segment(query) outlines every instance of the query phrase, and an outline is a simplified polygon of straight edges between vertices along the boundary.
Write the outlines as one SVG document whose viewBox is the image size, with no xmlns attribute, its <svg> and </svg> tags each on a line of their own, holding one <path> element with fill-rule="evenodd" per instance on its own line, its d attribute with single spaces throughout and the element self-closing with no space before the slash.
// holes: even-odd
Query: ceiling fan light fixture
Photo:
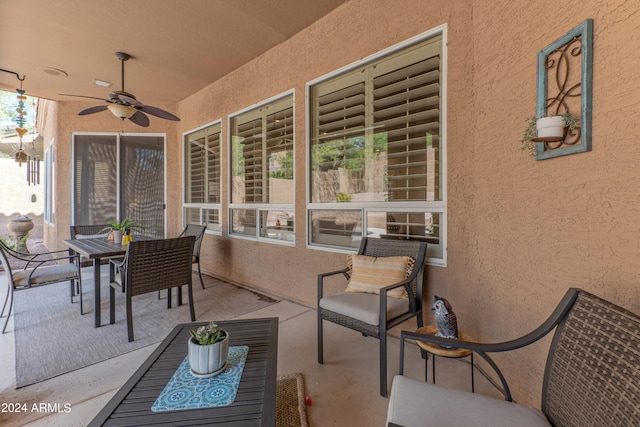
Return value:
<svg viewBox="0 0 640 427">
<path fill-rule="evenodd" d="M 130 106 L 117 104 L 110 104 L 107 108 L 111 111 L 113 115 L 119 118 L 124 119 L 129 118 L 134 115 L 137 111 L 135 108 Z"/>
</svg>

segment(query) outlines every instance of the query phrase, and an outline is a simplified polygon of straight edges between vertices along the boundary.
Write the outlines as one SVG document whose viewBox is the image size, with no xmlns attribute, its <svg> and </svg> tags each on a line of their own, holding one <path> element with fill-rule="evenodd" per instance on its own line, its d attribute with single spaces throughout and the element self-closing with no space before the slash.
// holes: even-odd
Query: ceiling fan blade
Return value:
<svg viewBox="0 0 640 427">
<path fill-rule="evenodd" d="M 97 97 L 80 95 L 68 94 L 60 94 L 58 95 L 65 96 L 77 97 L 86 98 L 100 100 L 107 102 L 109 102 L 109 101 L 103 98 Z"/>
<path fill-rule="evenodd" d="M 138 107 L 142 107 L 144 105 L 143 104 L 134 98 L 131 97 L 126 95 L 120 94 L 119 93 L 118 97 L 120 100 L 124 102 L 130 104 L 128 105 L 133 105 Z"/>
<path fill-rule="evenodd" d="M 97 106 L 86 108 L 77 113 L 81 116 L 95 113 L 107 110 L 109 106 L 105 105 L 99 105 L 101 106 Z"/>
<path fill-rule="evenodd" d="M 148 114 L 150 114 L 163 119 L 175 121 L 180 121 L 180 118 L 166 111 L 156 107 L 146 105 L 142 105 L 138 109 Z"/>
<path fill-rule="evenodd" d="M 140 111 L 138 111 L 130 117 L 129 120 L 138 125 L 144 127 L 148 127 L 150 122 L 149 123 L 149 118 L 143 113 Z"/>
</svg>

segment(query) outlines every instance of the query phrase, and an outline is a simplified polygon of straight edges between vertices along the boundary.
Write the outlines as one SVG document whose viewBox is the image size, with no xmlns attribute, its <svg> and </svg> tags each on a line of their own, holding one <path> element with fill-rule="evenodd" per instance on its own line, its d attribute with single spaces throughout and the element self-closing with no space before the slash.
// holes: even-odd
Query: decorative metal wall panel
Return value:
<svg viewBox="0 0 640 427">
<path fill-rule="evenodd" d="M 592 92 L 593 42 L 593 19 L 587 19 L 555 42 L 538 52 L 537 89 L 537 116 L 572 114 L 580 124 L 574 130 L 566 132 L 564 139 L 553 142 L 539 142 L 537 146 L 536 159 L 540 160 L 582 152 L 591 151 L 591 114 Z"/>
</svg>

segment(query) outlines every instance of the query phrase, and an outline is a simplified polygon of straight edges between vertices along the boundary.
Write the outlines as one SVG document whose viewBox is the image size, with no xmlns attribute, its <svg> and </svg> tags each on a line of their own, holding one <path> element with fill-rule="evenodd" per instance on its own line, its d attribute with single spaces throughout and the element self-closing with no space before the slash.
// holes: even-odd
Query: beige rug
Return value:
<svg viewBox="0 0 640 427">
<path fill-rule="evenodd" d="M 304 381 L 303 375 L 299 372 L 294 374 L 279 376 L 277 383 L 276 406 L 276 427 L 309 427 L 306 408 Z"/>
<path fill-rule="evenodd" d="M 185 288 L 182 306 L 166 309 L 166 291 L 164 299 L 159 300 L 157 292 L 133 297 L 133 321 L 135 341 L 128 343 L 124 294 L 116 291 L 116 324 L 109 325 L 109 303 L 108 280 L 102 279 L 102 327 L 94 329 L 92 268 L 83 270 L 84 315 L 80 316 L 80 307 L 77 301 L 71 304 L 69 298 L 69 284 L 65 282 L 15 292 L 14 313 L 16 386 L 20 387 L 35 383 L 162 341 L 177 324 L 191 322 Z M 203 275 L 206 289 L 202 289 L 196 272 L 193 277 L 194 303 L 197 321 L 227 320 L 265 307 L 277 301 L 267 297 L 205 275 Z"/>
</svg>

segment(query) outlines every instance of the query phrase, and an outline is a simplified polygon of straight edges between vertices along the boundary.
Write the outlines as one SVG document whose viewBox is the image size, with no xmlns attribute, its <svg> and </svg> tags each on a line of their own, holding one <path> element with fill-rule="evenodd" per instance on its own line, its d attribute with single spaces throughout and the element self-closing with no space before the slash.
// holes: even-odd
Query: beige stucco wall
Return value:
<svg viewBox="0 0 640 427">
<path fill-rule="evenodd" d="M 640 198 L 638 192 L 640 150 L 636 141 L 639 127 L 634 117 L 640 113 L 639 55 L 640 5 L 635 1 L 534 0 L 529 2 L 405 0 L 353 0 L 291 39 L 175 106 L 164 106 L 183 118 L 179 124 L 152 119 L 151 132 L 167 132 L 169 235 L 175 234 L 181 225 L 182 161 L 180 137 L 182 133 L 223 118 L 223 140 L 227 140 L 227 115 L 289 90 L 295 90 L 296 223 L 298 227 L 295 248 L 207 234 L 202 245 L 203 269 L 240 283 L 311 306 L 315 304 L 316 274 L 343 266 L 344 255 L 305 248 L 305 82 L 316 78 L 444 23 L 448 24 L 447 163 L 448 195 L 448 267 L 427 267 L 427 302 L 435 292 L 451 300 L 461 328 L 481 340 L 500 341 L 515 338 L 533 329 L 549 315 L 568 287 L 582 287 L 636 312 L 640 312 L 637 259 L 639 251 Z M 535 111 L 537 52 L 588 18 L 594 18 L 593 151 L 539 162 L 518 150 L 525 119 Z M 140 131 L 126 122 L 124 127 L 106 113 L 80 118 L 74 114 L 88 103 L 59 103 L 56 137 L 58 144 L 57 240 L 68 236 L 70 141 L 71 131 Z M 531 348 L 496 357 L 510 382 L 515 400 L 538 407 L 548 339 Z M 226 164 L 223 168 L 222 188 L 229 188 Z M 223 191 L 223 208 L 229 200 Z M 424 317 L 432 321 L 429 310 Z"/>
</svg>

